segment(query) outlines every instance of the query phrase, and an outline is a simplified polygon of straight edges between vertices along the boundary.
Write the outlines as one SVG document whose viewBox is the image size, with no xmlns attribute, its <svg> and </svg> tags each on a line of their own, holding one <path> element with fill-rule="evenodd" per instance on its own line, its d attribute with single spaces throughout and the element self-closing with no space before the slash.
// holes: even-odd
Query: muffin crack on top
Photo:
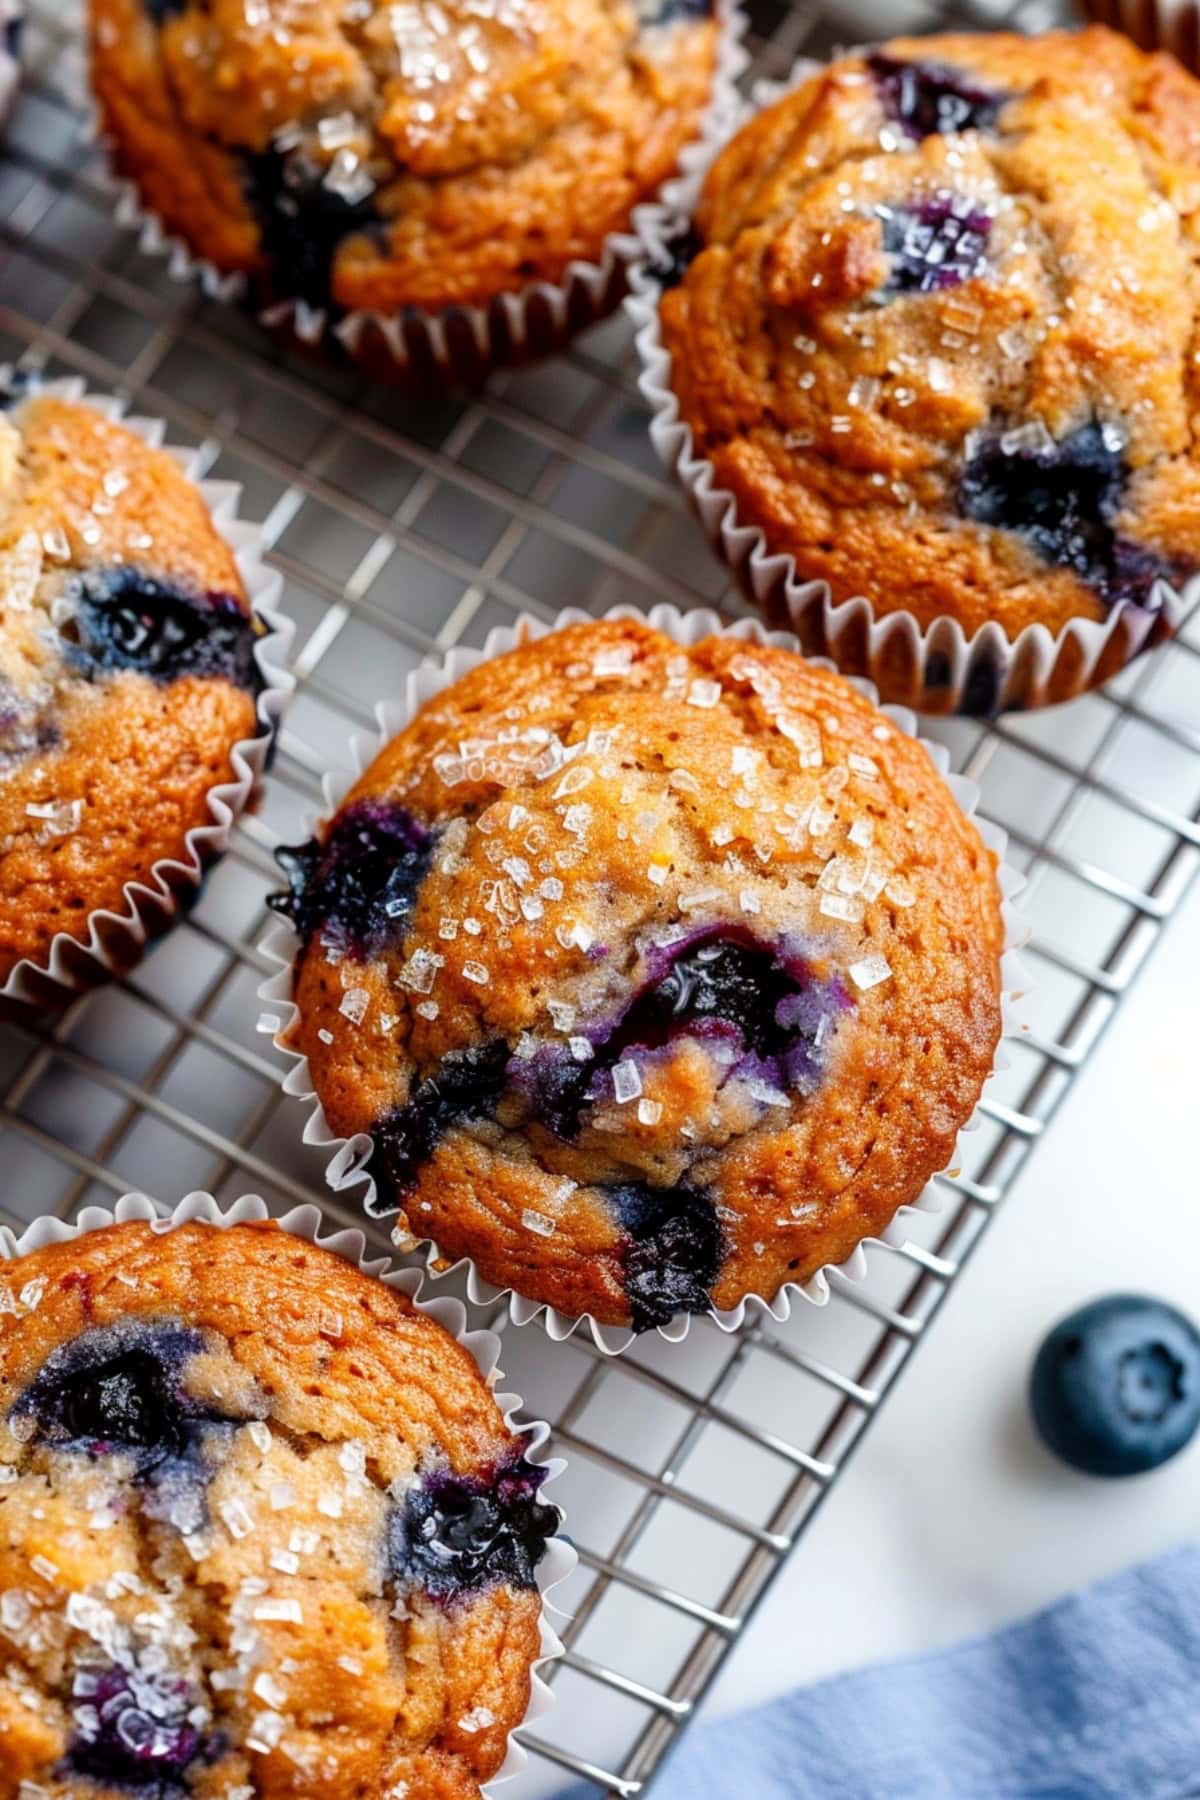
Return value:
<svg viewBox="0 0 1200 1800">
<path fill-rule="evenodd" d="M 661 329 L 681 418 L 744 522 L 761 527 L 769 550 L 791 552 L 800 577 L 826 579 L 837 602 L 863 593 L 876 613 L 910 612 L 921 626 L 955 618 L 968 636 L 993 619 L 1011 639 L 1036 622 L 1058 633 L 1074 618 L 1103 622 L 1118 602 L 1153 616 L 1162 610 L 1162 581 L 1180 583 L 1200 566 L 1200 474 L 1195 453 L 1196 316 L 1200 290 L 1200 85 L 1168 56 L 1145 56 L 1116 35 L 1099 28 L 1032 39 L 1000 34 L 911 39 L 837 61 L 750 121 L 715 161 L 694 217 L 694 252 L 661 297 Z"/>
<path fill-rule="evenodd" d="M 127 911 L 126 884 L 150 881 L 157 862 L 187 859 L 190 833 L 211 822 L 210 791 L 234 777 L 233 748 L 267 729 L 257 719 L 257 699 L 264 686 L 256 650 L 267 629 L 252 611 L 233 551 L 216 529 L 204 500 L 170 456 L 86 404 L 35 388 L 0 412 L 0 575 L 5 590 L 0 665 L 0 981 L 25 957 L 42 964 L 59 932 L 86 941 L 94 911 Z"/>
<path fill-rule="evenodd" d="M 468 1353 L 406 1299 L 324 1251 L 273 1226 L 181 1226 L 163 1235 L 144 1224 L 122 1224 L 28 1254 L 1 1281 L 0 1396 L 0 1779 L 6 1792 L 89 1800 L 122 1793 L 160 1800 L 259 1800 L 314 1794 L 472 1800 L 504 1760 L 508 1734 L 525 1713 L 541 1637 L 537 1572 L 560 1515 L 540 1497 L 546 1471 L 528 1460 Z"/>
<path fill-rule="evenodd" d="M 291 885 L 274 903 L 299 931 L 290 1045 L 305 1055 L 328 1122 L 338 1136 L 370 1135 L 375 1212 L 400 1215 L 400 1242 L 431 1239 L 443 1259 L 468 1257 L 488 1280 L 569 1315 L 644 1330 L 805 1279 L 884 1226 L 947 1161 L 989 1071 L 1000 1030 L 1001 906 L 992 857 L 922 749 L 838 677 L 773 646 L 714 636 L 685 649 L 638 621 L 568 626 L 484 663 L 429 701 L 361 776 L 316 841 L 281 852 Z"/>
<path fill-rule="evenodd" d="M 697 135 L 716 71 L 717 27 L 709 1 L 541 0 L 261 0 L 253 6 L 90 0 L 93 82 L 119 167 L 166 226 L 221 271 L 249 275 L 262 302 L 298 300 L 336 316 L 361 308 L 384 314 L 486 303 L 539 281 L 560 282 L 572 261 L 597 261 L 610 234 L 628 229 L 631 212 L 675 171 L 681 149 Z"/>
</svg>

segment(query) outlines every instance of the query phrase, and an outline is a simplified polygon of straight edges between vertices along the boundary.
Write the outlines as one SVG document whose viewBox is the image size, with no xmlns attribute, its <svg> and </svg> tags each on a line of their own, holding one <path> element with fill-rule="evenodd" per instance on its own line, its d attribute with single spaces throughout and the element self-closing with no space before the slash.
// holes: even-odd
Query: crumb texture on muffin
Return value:
<svg viewBox="0 0 1200 1800">
<path fill-rule="evenodd" d="M 168 227 L 219 268 L 254 276 L 265 295 L 336 309 L 397 310 L 481 303 L 539 280 L 559 282 L 571 261 L 597 258 L 608 235 L 627 228 L 633 206 L 651 195 L 676 168 L 681 148 L 697 134 L 715 71 L 717 32 L 708 0 L 663 0 L 646 8 L 625 0 L 435 0 L 347 5 L 321 0 L 263 0 L 254 6 L 143 0 L 91 0 L 93 80 L 118 163 Z"/>
<path fill-rule="evenodd" d="M 256 696 L 261 686 L 254 645 L 263 628 L 252 615 L 232 551 L 217 531 L 200 494 L 168 455 L 91 408 L 48 394 L 28 398 L 0 418 L 0 571 L 5 599 L 0 645 L 0 980 L 25 956 L 41 962 L 57 932 L 86 939 L 90 912 L 125 909 L 124 884 L 148 880 L 155 861 L 184 856 L 188 832 L 209 822 L 208 791 L 232 777 L 232 748 L 256 731 Z"/>
<path fill-rule="evenodd" d="M 525 1713 L 540 1636 L 536 1568 L 560 1515 L 538 1497 L 544 1472 L 527 1461 L 468 1352 L 406 1299 L 331 1254 L 269 1225 L 217 1229 L 195 1223 L 164 1234 L 128 1223 L 30 1254 L 0 1273 L 0 1792 L 74 1800 L 138 1794 L 161 1800 L 258 1800 L 326 1794 L 332 1799 L 468 1800 L 501 1766 L 509 1733 Z"/>
<path fill-rule="evenodd" d="M 864 594 L 879 614 L 908 610 L 922 624 L 955 617 L 969 636 L 992 619 L 1011 637 L 1035 622 L 1057 632 L 1074 618 L 1103 620 L 1116 602 L 1159 611 L 1162 579 L 1180 581 L 1200 565 L 1200 462 L 1195 447 L 1197 305 L 1200 298 L 1200 85 L 1167 55 L 1148 56 L 1099 27 L 1032 39 L 999 33 L 904 40 L 836 62 L 751 121 L 717 159 L 701 196 L 690 260 L 661 300 L 662 333 L 683 418 L 745 522 L 761 527 L 771 550 L 791 552 L 801 577 L 826 579 L 837 601 Z"/>
<path fill-rule="evenodd" d="M 293 1045 L 307 1056 L 326 1115 L 337 1134 L 371 1133 L 378 1208 L 449 1257 L 470 1256 L 487 1279 L 572 1314 L 643 1329 L 805 1278 L 884 1226 L 946 1162 L 990 1068 L 1000 1029 L 1001 908 L 992 857 L 921 748 L 841 679 L 784 650 L 713 637 L 686 651 L 641 623 L 609 621 L 566 628 L 481 665 L 429 702 L 359 779 L 318 841 L 282 853 L 292 890 L 276 902 L 300 932 Z"/>
</svg>

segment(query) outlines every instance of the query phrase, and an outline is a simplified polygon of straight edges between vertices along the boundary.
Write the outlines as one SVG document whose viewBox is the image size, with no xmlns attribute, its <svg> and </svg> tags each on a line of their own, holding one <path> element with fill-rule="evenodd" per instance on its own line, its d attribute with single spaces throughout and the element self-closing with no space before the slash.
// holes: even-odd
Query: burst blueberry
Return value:
<svg viewBox="0 0 1200 1800">
<path fill-rule="evenodd" d="M 909 293 L 929 293 L 953 288 L 981 274 L 986 269 L 988 241 L 993 222 L 990 214 L 961 195 L 942 194 L 908 208 L 890 209 L 883 218 L 883 245 L 892 262 L 888 281 L 880 292 L 882 298 Z"/>
<path fill-rule="evenodd" d="M 394 1211 L 394 1201 L 413 1190 L 422 1168 L 448 1128 L 490 1117 L 506 1085 L 509 1056 L 506 1044 L 500 1039 L 491 1044 L 447 1054 L 434 1074 L 418 1084 L 407 1103 L 380 1118 L 373 1130 L 374 1147 L 370 1167 L 378 1187 L 377 1212 Z"/>
<path fill-rule="evenodd" d="M 1117 433 L 1093 420 L 1057 443 L 1043 441 L 1044 433 L 1019 429 L 991 436 L 975 449 L 963 472 L 959 493 L 960 510 L 972 521 L 1017 533 L 1034 547 L 1045 562 L 1074 571 L 1107 605 L 1125 601 L 1156 611 L 1160 604 L 1153 590 L 1157 581 L 1182 571 L 1121 534 L 1117 523 L 1129 475 Z"/>
<path fill-rule="evenodd" d="M 273 284 L 283 297 L 300 299 L 319 309 L 332 307 L 332 272 L 337 251 L 346 237 L 364 234 L 377 241 L 384 230 L 373 191 L 362 198 L 348 198 L 333 185 L 331 169 L 315 163 L 300 150 L 272 149 L 245 157 L 247 197 L 259 223 L 262 253 L 271 267 Z"/>
<path fill-rule="evenodd" d="M 55 1448 L 99 1458 L 118 1453 L 131 1457 L 138 1480 L 159 1480 L 185 1459 L 196 1463 L 204 1430 L 231 1422 L 192 1398 L 184 1388 L 186 1362 L 201 1352 L 205 1343 L 199 1331 L 170 1323 L 132 1324 L 85 1332 L 53 1352 L 12 1409 L 15 1416 L 33 1419 L 39 1439 Z"/>
<path fill-rule="evenodd" d="M 68 661 L 90 681 L 110 671 L 135 670 L 163 684 L 185 676 L 220 677 L 255 693 L 263 686 L 254 651 L 262 629 L 233 595 L 219 592 L 189 593 L 166 581 L 127 567 L 86 575 L 78 582 L 75 615 L 62 629 Z"/>
<path fill-rule="evenodd" d="M 909 135 L 918 139 L 937 134 L 949 134 L 971 130 L 991 130 L 1007 97 L 988 90 L 955 67 L 930 61 L 903 61 L 878 51 L 867 60 L 886 114 Z"/>
<path fill-rule="evenodd" d="M 392 1577 L 399 1586 L 414 1585 L 443 1602 L 502 1581 L 527 1590 L 536 1587 L 536 1572 L 548 1540 L 558 1528 L 560 1514 L 538 1498 L 547 1472 L 519 1456 L 485 1475 L 460 1475 L 448 1470 L 435 1470 L 422 1477 L 392 1514 L 389 1530 L 389 1560 Z"/>
<path fill-rule="evenodd" d="M 711 1305 L 711 1289 L 725 1256 L 724 1234 L 710 1198 L 686 1187 L 654 1188 L 640 1181 L 608 1187 L 605 1195 L 623 1231 L 622 1276 L 634 1330 L 644 1332 L 669 1323 L 678 1313 L 703 1313 Z"/>
<path fill-rule="evenodd" d="M 586 1107 L 611 1094 L 611 1070 L 631 1051 L 656 1051 L 684 1036 L 725 1040 L 758 1065 L 761 1077 L 808 1090 L 824 1059 L 819 1045 L 828 1039 L 828 1027 L 850 1003 L 840 983 L 817 983 L 803 959 L 785 956 L 737 928 L 714 927 L 654 954 L 648 979 L 619 1018 L 606 1029 L 592 1029 L 594 1057 L 579 1064 L 564 1046 L 547 1047 L 526 1063 L 513 1064 L 513 1084 L 525 1094 L 534 1117 L 564 1140 L 575 1136 Z"/>
<path fill-rule="evenodd" d="M 101 1669 L 81 1668 L 75 1678 L 73 1708 L 77 1730 L 66 1761 L 69 1771 L 106 1785 L 125 1787 L 156 1797 L 183 1793 L 183 1776 L 204 1752 L 201 1736 L 189 1717 L 197 1699 L 186 1682 L 168 1672 L 114 1664 Z"/>
<path fill-rule="evenodd" d="M 337 818 L 323 843 L 311 839 L 305 845 L 280 847 L 275 854 L 289 881 L 289 892 L 271 896 L 268 904 L 288 918 L 306 944 L 316 932 L 332 929 L 357 957 L 368 958 L 389 943 L 402 940 L 435 849 L 436 837 L 401 807 L 382 800 L 366 799 L 349 806 Z"/>
</svg>

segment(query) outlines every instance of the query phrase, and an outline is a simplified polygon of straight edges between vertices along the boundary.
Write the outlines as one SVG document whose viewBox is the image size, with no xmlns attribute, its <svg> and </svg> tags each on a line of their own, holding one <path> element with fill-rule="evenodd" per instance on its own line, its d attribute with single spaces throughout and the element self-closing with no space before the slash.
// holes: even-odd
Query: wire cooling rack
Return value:
<svg viewBox="0 0 1200 1800">
<path fill-rule="evenodd" d="M 322 1157 L 299 1144 L 301 1109 L 279 1095 L 276 1062 L 256 1034 L 261 935 L 273 844 L 302 835 L 326 766 L 423 655 L 482 637 L 522 609 L 549 615 L 569 601 L 600 610 L 616 601 L 739 604 L 649 450 L 626 322 L 614 319 L 551 365 L 495 378 L 485 395 L 417 406 L 279 357 L 233 312 L 199 300 L 116 228 L 99 158 L 79 135 L 83 62 L 76 0 L 38 0 L 27 32 L 26 81 L 0 166 L 0 359 L 77 374 L 168 420 L 172 440 L 199 444 L 208 473 L 245 483 L 244 513 L 261 518 L 297 624 L 297 693 L 261 812 L 246 821 L 195 910 L 126 983 L 91 997 L 45 1030 L 0 1029 L 1 1215 L 14 1223 L 140 1187 L 168 1201 L 197 1186 L 226 1198 L 256 1190 L 281 1207 L 311 1198 L 348 1218 L 324 1186 Z M 756 1326 L 730 1338 L 699 1322 L 682 1348 L 651 1340 L 620 1361 L 604 1360 L 583 1340 L 552 1347 L 537 1328 L 506 1332 L 504 1366 L 532 1413 L 549 1419 L 571 1467 L 558 1488 L 581 1551 L 555 1683 L 560 1703 L 528 1742 L 531 1768 L 507 1791 L 530 1800 L 575 1777 L 612 1796 L 641 1794 L 886 1397 L 1186 889 L 1200 850 L 1200 630 L 1189 627 L 1175 644 L 1070 709 L 985 727 L 958 720 L 934 728 L 1012 836 L 1013 856 L 1029 873 L 1035 1027 L 994 1082 L 960 1179 L 944 1185 L 945 1208 L 903 1250 L 875 1249 L 866 1285 L 837 1281 L 827 1309 L 799 1306 L 787 1327 Z M 754 75 L 782 75 L 799 52 L 820 55 L 856 35 L 944 24 L 948 15 L 919 0 L 842 0 L 841 8 L 754 0 Z M 980 0 L 958 23 L 1048 25 L 1053 6 Z"/>
</svg>

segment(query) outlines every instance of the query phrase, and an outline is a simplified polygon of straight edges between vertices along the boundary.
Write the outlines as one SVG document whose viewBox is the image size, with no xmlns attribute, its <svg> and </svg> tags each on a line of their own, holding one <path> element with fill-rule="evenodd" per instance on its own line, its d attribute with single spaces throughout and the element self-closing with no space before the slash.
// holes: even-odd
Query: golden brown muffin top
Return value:
<svg viewBox="0 0 1200 1800">
<path fill-rule="evenodd" d="M 22 955 L 40 960 L 58 930 L 86 938 L 89 912 L 103 907 L 123 912 L 125 883 L 147 879 L 156 860 L 184 856 L 188 831 L 209 821 L 207 794 L 231 775 L 230 750 L 255 732 L 255 699 L 262 682 L 254 651 L 263 627 L 253 618 L 233 552 L 215 527 L 202 496 L 170 455 L 88 405 L 43 392 L 16 405 L 0 422 L 0 979 Z"/>
<path fill-rule="evenodd" d="M 668 178 L 708 103 L 717 37 L 707 0 L 668 1 L 644 13 L 629 0 L 408 0 L 401 4 L 336 0 L 219 0 L 171 7 L 157 22 L 138 0 L 91 0 L 94 80 L 121 165 L 168 224 L 217 265 L 261 277 L 277 297 L 392 312 L 402 307 L 478 303 L 542 278 L 557 282 L 573 259 L 598 257 L 607 234 L 627 227 L 632 206 Z"/>
<path fill-rule="evenodd" d="M 788 651 L 722 635 L 685 649 L 638 621 L 608 621 L 562 629 L 479 666 L 426 704 L 353 786 L 319 843 L 286 854 L 294 891 L 284 906 L 301 932 L 295 1038 L 335 1132 L 373 1134 L 378 1204 L 449 1256 L 471 1256 L 489 1280 L 572 1313 L 644 1327 L 803 1279 L 882 1227 L 946 1162 L 990 1068 L 1000 1026 L 1001 905 L 991 857 L 923 749 L 841 679 Z"/>
<path fill-rule="evenodd" d="M 1155 581 L 1185 576 L 1200 562 L 1200 470 L 1190 427 L 1196 403 L 1195 322 L 1200 286 L 1200 85 L 1167 56 L 1145 56 L 1115 34 L 1099 28 L 1032 39 L 996 33 L 902 40 L 834 62 L 745 126 L 712 167 L 696 216 L 700 252 L 662 303 L 662 325 L 683 417 L 746 521 L 762 526 L 771 549 L 792 551 L 801 576 L 828 579 L 838 600 L 863 592 L 879 613 L 910 610 L 922 625 L 950 615 L 970 634 L 993 619 L 1012 637 L 1034 621 L 1057 631 L 1074 617 L 1101 619 L 1119 602 L 1156 609 Z"/>
<path fill-rule="evenodd" d="M 535 1567 L 558 1515 L 536 1499 L 542 1472 L 525 1462 L 471 1356 L 406 1298 L 333 1255 L 272 1226 L 183 1226 L 167 1233 L 127 1223 L 29 1254 L 0 1271 L 0 1790 L 31 1781 L 57 1800 L 121 1792 L 153 1777 L 213 1800 L 325 1793 L 335 1800 L 403 1793 L 415 1800 L 474 1796 L 504 1758 L 507 1734 L 524 1713 L 539 1636 Z"/>
</svg>

